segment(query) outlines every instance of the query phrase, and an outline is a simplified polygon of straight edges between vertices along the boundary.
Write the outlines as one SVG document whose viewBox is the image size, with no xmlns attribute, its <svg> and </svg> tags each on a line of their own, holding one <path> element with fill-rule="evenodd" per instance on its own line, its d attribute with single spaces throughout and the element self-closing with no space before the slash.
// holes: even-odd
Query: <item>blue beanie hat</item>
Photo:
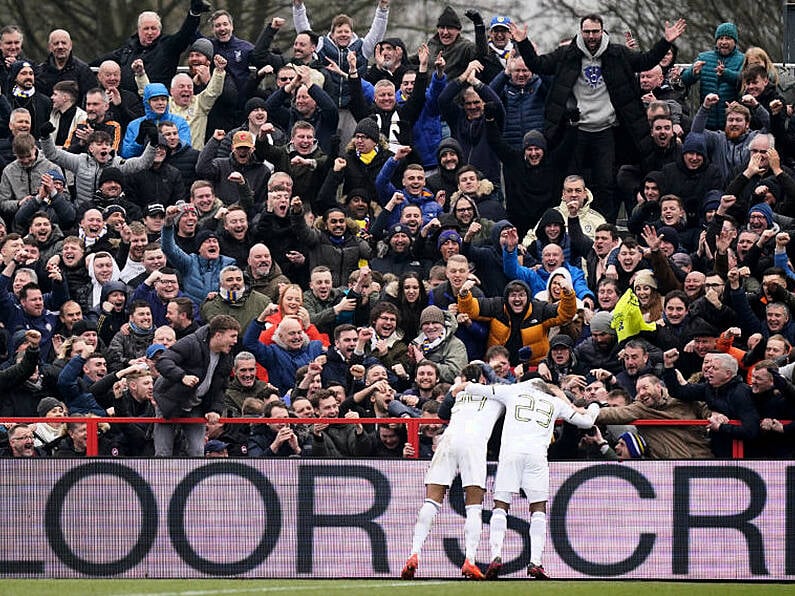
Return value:
<svg viewBox="0 0 795 596">
<path fill-rule="evenodd" d="M 715 33 L 715 38 L 716 40 L 724 36 L 732 38 L 736 42 L 738 42 L 738 33 L 737 26 L 733 23 L 729 22 L 725 22 L 717 26 Z"/>
<path fill-rule="evenodd" d="M 682 154 L 690 152 L 697 153 L 705 157 L 707 156 L 706 142 L 705 135 L 701 133 L 690 132 L 685 138 L 682 148 Z"/>
<path fill-rule="evenodd" d="M 773 222 L 773 212 L 771 207 L 766 203 L 758 203 L 750 208 L 748 212 L 749 217 L 752 213 L 757 212 L 763 214 L 767 221 L 767 227 L 772 226 Z"/>
<path fill-rule="evenodd" d="M 647 448 L 647 443 L 639 433 L 628 431 L 619 436 L 619 440 L 623 439 L 626 445 L 630 455 L 634 459 L 641 459 L 645 453 Z"/>
</svg>

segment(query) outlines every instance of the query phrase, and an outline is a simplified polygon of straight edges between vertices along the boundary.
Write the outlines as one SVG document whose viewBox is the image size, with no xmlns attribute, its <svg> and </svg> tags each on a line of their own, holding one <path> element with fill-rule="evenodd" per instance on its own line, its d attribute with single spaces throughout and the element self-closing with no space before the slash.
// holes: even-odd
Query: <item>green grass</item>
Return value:
<svg viewBox="0 0 795 596">
<path fill-rule="evenodd" d="M 334 596 L 338 594 L 346 596 L 374 596 L 388 590 L 397 596 L 431 595 L 436 596 L 502 596 L 525 595 L 543 586 L 543 596 L 582 596 L 596 594 L 603 596 L 635 596 L 641 591 L 668 596 L 736 596 L 743 595 L 764 596 L 783 593 L 793 588 L 786 584 L 651 582 L 621 581 L 553 581 L 531 586 L 531 580 L 507 580 L 487 583 L 479 582 L 419 580 L 412 582 L 402 582 L 398 580 L 198 580 L 102 580 L 30 580 L 2 579 L 0 583 L 0 595 L 27 596 L 83 596 L 88 595 L 129 596 L 147 594 L 166 596 L 228 596 L 254 594 L 274 594 Z"/>
</svg>

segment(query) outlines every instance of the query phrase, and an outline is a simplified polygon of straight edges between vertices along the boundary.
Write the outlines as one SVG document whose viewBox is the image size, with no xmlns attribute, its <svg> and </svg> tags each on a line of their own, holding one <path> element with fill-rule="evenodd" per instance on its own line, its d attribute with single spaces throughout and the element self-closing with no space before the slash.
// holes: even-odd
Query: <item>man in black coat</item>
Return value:
<svg viewBox="0 0 795 596">
<path fill-rule="evenodd" d="M 604 32 L 602 17 L 591 13 L 581 19 L 579 32 L 570 44 L 560 47 L 551 53 L 539 56 L 528 39 L 526 27 L 521 29 L 511 22 L 512 36 L 527 67 L 536 74 L 556 76 L 547 96 L 545 112 L 545 135 L 553 147 L 563 142 L 572 147 L 570 166 L 580 173 L 591 167 L 592 179 L 588 185 L 595 193 L 594 208 L 613 222 L 618 212 L 618 204 L 613 200 L 615 151 L 614 126 L 620 124 L 641 155 L 648 154 L 646 148 L 651 142 L 648 123 L 633 73 L 645 71 L 657 65 L 674 42 L 685 30 L 685 21 L 680 19 L 672 25 L 666 22 L 664 35 L 649 52 L 635 52 L 622 44 L 610 43 L 610 36 Z"/>
<path fill-rule="evenodd" d="M 142 59 L 151 83 L 170 85 L 170 80 L 174 76 L 182 54 L 194 40 L 198 32 L 201 13 L 210 11 L 210 4 L 204 0 L 191 0 L 190 9 L 179 31 L 170 35 L 162 35 L 162 21 L 157 13 L 149 11 L 142 12 L 138 17 L 137 32 L 130 37 L 125 45 L 92 62 L 91 66 L 99 66 L 104 60 L 113 60 L 121 66 L 121 87 L 132 92 L 138 92 L 131 66 L 136 59 Z"/>
<path fill-rule="evenodd" d="M 160 357 L 156 364 L 160 376 L 155 384 L 154 395 L 157 415 L 167 418 L 182 417 L 204 418 L 209 422 L 217 422 L 224 407 L 224 393 L 232 368 L 233 360 L 231 352 L 237 341 L 241 325 L 229 315 L 218 315 L 210 320 L 209 324 L 200 328 L 194 333 L 179 340 Z M 155 456 L 172 456 L 174 449 L 174 442 L 179 425 L 159 424 L 154 429 Z M 201 424 L 181 425 L 186 441 L 187 455 L 199 457 L 203 456 L 205 425 Z"/>
</svg>

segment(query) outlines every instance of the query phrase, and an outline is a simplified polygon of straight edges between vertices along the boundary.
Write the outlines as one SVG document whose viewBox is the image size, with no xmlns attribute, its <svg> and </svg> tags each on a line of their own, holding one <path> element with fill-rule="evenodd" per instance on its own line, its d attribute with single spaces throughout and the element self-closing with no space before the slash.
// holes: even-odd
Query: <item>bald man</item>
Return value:
<svg viewBox="0 0 795 596">
<path fill-rule="evenodd" d="M 82 105 L 86 92 L 90 89 L 97 86 L 97 78 L 85 62 L 75 57 L 72 52 L 72 42 L 69 32 L 63 29 L 55 29 L 49 34 L 48 45 L 49 54 L 47 60 L 38 66 L 36 78 L 36 90 L 48 96 L 52 95 L 53 87 L 57 82 L 71 80 L 77 82 L 79 93 L 77 99 L 77 105 Z"/>
</svg>

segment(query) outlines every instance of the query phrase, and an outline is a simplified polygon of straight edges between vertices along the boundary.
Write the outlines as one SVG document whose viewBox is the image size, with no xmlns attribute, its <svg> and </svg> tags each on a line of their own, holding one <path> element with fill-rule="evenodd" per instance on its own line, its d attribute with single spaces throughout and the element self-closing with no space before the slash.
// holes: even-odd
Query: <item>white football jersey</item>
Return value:
<svg viewBox="0 0 795 596">
<path fill-rule="evenodd" d="M 504 404 L 506 412 L 501 443 L 501 455 L 507 452 L 528 454 L 541 452 L 545 453 L 550 442 L 557 418 L 562 419 L 582 428 L 591 428 L 598 413 L 598 405 L 594 408 L 589 408 L 588 414 L 584 415 L 578 412 L 568 403 L 557 397 L 548 394 L 538 389 L 529 382 L 508 385 L 482 385 L 470 383 L 467 387 L 467 392 L 475 396 L 489 397 Z"/>
<path fill-rule="evenodd" d="M 492 395 L 482 394 L 477 396 L 463 390 L 457 394 L 456 399 L 447 428 L 443 434 L 443 439 L 455 443 L 468 443 L 485 445 L 491 435 L 494 425 L 505 410 L 502 401 L 495 399 Z"/>
</svg>

